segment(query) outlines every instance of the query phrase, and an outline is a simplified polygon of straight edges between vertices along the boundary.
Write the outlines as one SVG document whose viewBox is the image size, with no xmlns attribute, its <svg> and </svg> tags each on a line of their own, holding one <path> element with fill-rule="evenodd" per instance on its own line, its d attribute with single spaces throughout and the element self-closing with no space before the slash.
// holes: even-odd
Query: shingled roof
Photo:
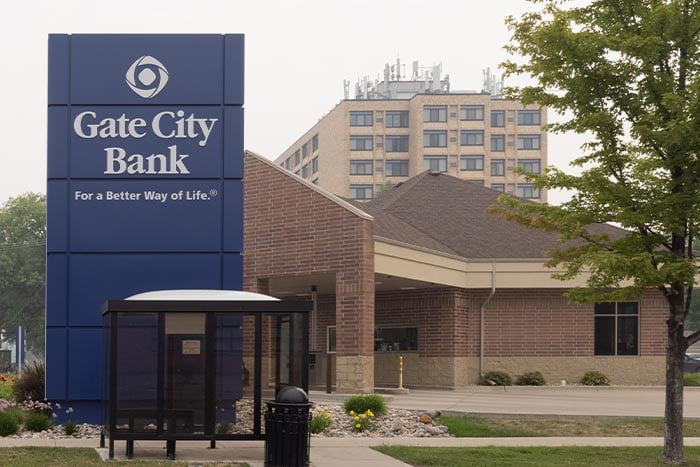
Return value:
<svg viewBox="0 0 700 467">
<path fill-rule="evenodd" d="M 499 259 L 546 259 L 548 250 L 561 247 L 556 234 L 528 228 L 495 215 L 486 213 L 487 208 L 495 203 L 502 193 L 442 173 L 424 172 L 382 193 L 368 203 L 355 203 L 375 219 L 374 232 L 376 237 L 381 237 L 466 258 Z M 607 224 L 595 230 L 603 229 L 614 235 L 620 235 L 623 231 Z"/>
</svg>

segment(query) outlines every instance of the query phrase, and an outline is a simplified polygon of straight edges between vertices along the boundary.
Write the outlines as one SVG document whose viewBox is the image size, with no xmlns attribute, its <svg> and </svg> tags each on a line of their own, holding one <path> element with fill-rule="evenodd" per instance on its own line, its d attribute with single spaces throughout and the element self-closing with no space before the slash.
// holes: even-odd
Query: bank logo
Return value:
<svg viewBox="0 0 700 467">
<path fill-rule="evenodd" d="M 167 70 L 161 62 L 152 56 L 145 55 L 139 58 L 130 66 L 125 75 L 126 81 L 130 88 L 138 95 L 146 99 L 150 99 L 154 97 L 162 91 L 168 81 L 169 75 Z"/>
</svg>

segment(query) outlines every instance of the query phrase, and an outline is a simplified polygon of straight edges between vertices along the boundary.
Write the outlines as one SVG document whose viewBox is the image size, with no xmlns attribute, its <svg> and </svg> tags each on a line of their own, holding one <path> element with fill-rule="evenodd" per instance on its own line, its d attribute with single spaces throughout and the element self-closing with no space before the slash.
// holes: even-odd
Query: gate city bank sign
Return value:
<svg viewBox="0 0 700 467">
<path fill-rule="evenodd" d="M 85 421 L 98 421 L 102 382 L 102 322 L 100 313 L 103 302 L 150 290 L 186 288 L 242 289 L 243 143 L 244 39 L 242 35 L 57 34 L 49 36 L 47 305 L 46 312 L 47 398 L 54 401 L 70 401 Z"/>
</svg>

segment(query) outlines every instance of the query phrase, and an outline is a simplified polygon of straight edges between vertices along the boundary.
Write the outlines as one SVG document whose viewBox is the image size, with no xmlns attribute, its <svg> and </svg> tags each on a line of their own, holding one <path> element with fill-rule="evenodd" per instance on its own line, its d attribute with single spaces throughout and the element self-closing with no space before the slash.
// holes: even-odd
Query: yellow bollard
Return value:
<svg viewBox="0 0 700 467">
<path fill-rule="evenodd" d="M 403 363 L 402 356 L 400 356 L 400 360 L 399 379 L 399 383 L 398 390 L 402 391 L 403 390 L 404 390 L 402 382 L 403 382 Z"/>
</svg>

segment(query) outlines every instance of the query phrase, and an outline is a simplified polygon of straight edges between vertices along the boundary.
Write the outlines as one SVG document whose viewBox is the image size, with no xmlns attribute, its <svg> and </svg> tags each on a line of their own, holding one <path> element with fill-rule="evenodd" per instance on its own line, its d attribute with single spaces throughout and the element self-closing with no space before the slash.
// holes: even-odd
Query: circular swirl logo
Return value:
<svg viewBox="0 0 700 467">
<path fill-rule="evenodd" d="M 158 60 L 151 56 L 145 55 L 134 61 L 127 71 L 125 77 L 127 83 L 133 92 L 145 99 L 150 99 L 154 97 L 162 91 L 168 81 L 169 73 L 163 64 Z"/>
</svg>

